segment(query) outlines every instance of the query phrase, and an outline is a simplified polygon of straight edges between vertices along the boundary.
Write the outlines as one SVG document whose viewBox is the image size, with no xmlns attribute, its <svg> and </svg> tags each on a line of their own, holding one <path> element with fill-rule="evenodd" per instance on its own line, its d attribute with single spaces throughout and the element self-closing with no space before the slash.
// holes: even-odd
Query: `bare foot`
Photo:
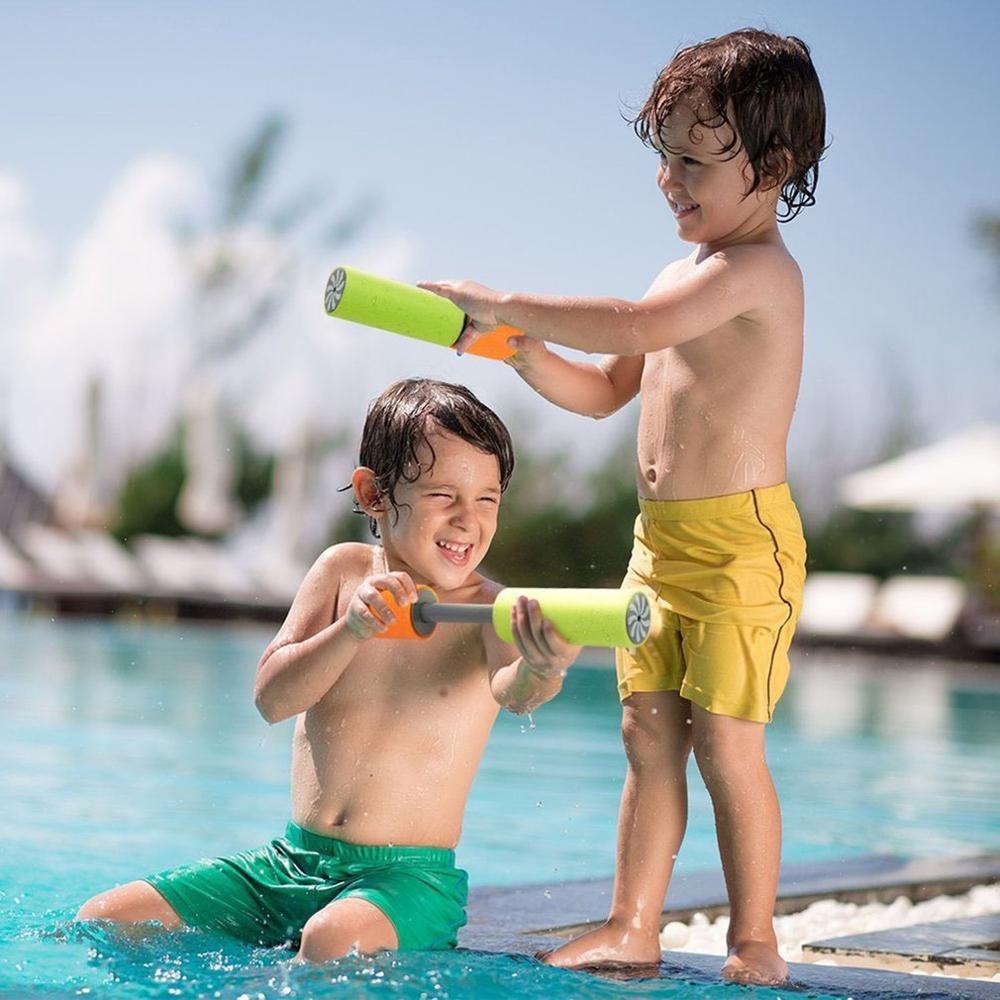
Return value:
<svg viewBox="0 0 1000 1000">
<path fill-rule="evenodd" d="M 721 970 L 722 978 L 732 982 L 765 985 L 779 985 L 788 981 L 788 967 L 773 945 L 759 941 L 744 941 L 730 948 L 729 955 Z"/>
<path fill-rule="evenodd" d="M 650 934 L 641 934 L 634 929 L 624 928 L 609 921 L 603 925 L 585 933 L 552 951 L 538 956 L 546 964 L 566 968 L 615 965 L 644 966 L 659 964 L 661 956 L 658 935 L 656 929 Z"/>
</svg>

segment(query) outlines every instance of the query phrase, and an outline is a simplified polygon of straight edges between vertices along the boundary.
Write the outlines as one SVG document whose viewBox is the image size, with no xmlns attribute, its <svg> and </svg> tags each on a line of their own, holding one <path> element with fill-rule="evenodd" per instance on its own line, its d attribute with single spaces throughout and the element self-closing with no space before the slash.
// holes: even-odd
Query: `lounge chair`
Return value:
<svg viewBox="0 0 1000 1000">
<path fill-rule="evenodd" d="M 966 601 L 966 586 L 958 579 L 942 576 L 895 576 L 886 581 L 878 591 L 872 613 L 873 625 L 904 637 L 932 641 L 941 641 L 953 633 L 958 623 Z"/>
<path fill-rule="evenodd" d="M 873 575 L 835 572 L 815 572 L 807 576 L 803 600 L 803 609 L 797 628 L 801 633 L 821 636 L 850 636 L 864 631 L 869 621 L 878 588 L 878 579 Z"/>
</svg>

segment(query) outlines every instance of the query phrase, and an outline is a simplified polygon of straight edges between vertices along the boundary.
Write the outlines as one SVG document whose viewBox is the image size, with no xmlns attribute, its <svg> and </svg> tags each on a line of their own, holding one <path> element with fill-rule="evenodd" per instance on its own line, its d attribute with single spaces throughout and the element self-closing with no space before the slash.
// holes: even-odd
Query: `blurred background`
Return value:
<svg viewBox="0 0 1000 1000">
<path fill-rule="evenodd" d="M 208 996 L 285 996 L 274 962 L 203 949 L 179 960 L 152 944 L 136 958 L 63 927 L 86 896 L 138 874 L 264 841 L 286 821 L 290 722 L 272 730 L 253 711 L 252 671 L 310 562 L 331 542 L 367 536 L 346 492 L 368 403 L 396 378 L 425 375 L 465 383 L 509 423 L 519 459 L 485 571 L 510 584 L 618 586 L 628 559 L 636 505 L 633 464 L 637 404 L 599 423 L 560 411 L 533 394 L 508 367 L 326 317 L 321 299 L 330 270 L 344 263 L 403 281 L 469 277 L 500 289 L 639 298 L 665 264 L 688 252 L 655 184 L 656 160 L 624 122 L 677 48 L 750 24 L 805 39 L 826 92 L 830 148 L 821 168 L 816 202 L 782 231 L 806 278 L 806 365 L 790 446 L 790 479 L 806 523 L 810 571 L 789 686 L 770 729 L 768 756 L 784 801 L 783 858 L 802 865 L 870 855 L 954 857 L 993 851 L 1000 837 L 1000 608 L 998 604 L 1000 481 L 1000 133 L 995 126 L 1000 80 L 1000 6 L 990 0 L 806 3 L 766 0 L 460 3 L 6 0 L 0 3 L 0 690 L 0 992 L 43 997 L 107 989 L 113 997 Z M 560 696 L 531 719 L 501 714 L 471 795 L 460 856 L 475 886 L 608 877 L 614 869 L 614 825 L 624 768 L 615 680 L 607 650 L 587 650 Z M 718 867 L 711 804 L 692 770 L 692 813 L 678 871 Z M 416 996 L 430 980 L 421 958 L 400 958 L 401 995 Z M 459 994 L 490 996 L 498 967 Z"/>
<path fill-rule="evenodd" d="M 778 2 L 421 4 L 383 3 L 71 3 L 6 1 L 0 11 L 0 278 L 0 582 L 7 604 L 65 611 L 279 617 L 305 568 L 327 543 L 367 536 L 345 493 L 367 403 L 396 377 L 423 375 L 464 382 L 510 423 L 519 461 L 486 570 L 511 583 L 617 585 L 627 560 L 635 499 L 631 469 L 637 404 L 597 424 L 545 404 L 506 367 L 327 319 L 320 298 L 330 268 L 344 262 L 405 281 L 467 276 L 502 289 L 638 298 L 666 262 L 686 253 L 654 182 L 655 160 L 623 121 L 677 47 L 748 24 L 800 36 L 808 42 L 827 95 L 829 145 L 815 204 L 782 231 L 807 280 L 806 366 L 790 450 L 790 476 L 806 521 L 814 586 L 802 633 L 1000 644 L 995 615 L 1000 458 L 1000 208 L 995 181 L 1000 138 L 990 124 L 1000 83 L 1000 8 L 989 2 L 807 5 Z M 875 480 L 849 478 L 875 465 Z"/>
</svg>

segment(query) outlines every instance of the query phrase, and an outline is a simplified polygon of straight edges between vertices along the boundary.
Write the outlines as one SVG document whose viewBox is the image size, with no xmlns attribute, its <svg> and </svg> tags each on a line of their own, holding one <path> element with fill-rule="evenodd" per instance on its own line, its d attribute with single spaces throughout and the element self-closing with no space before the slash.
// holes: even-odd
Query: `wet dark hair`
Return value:
<svg viewBox="0 0 1000 1000">
<path fill-rule="evenodd" d="M 401 480 L 412 483 L 433 467 L 435 455 L 427 435 L 436 426 L 459 437 L 483 452 L 494 455 L 498 459 L 501 491 L 507 490 L 514 467 L 514 454 L 509 432 L 495 412 L 480 401 L 465 386 L 428 379 L 405 379 L 388 386 L 369 406 L 362 436 L 358 465 L 373 469 L 380 497 L 386 497 L 394 510 L 398 510 L 394 490 Z M 419 452 L 425 445 L 430 451 L 430 463 L 421 464 Z M 376 519 L 369 516 L 369 525 L 374 536 L 380 537 Z M 354 512 L 364 514 L 355 500 Z"/>
<path fill-rule="evenodd" d="M 735 133 L 732 141 L 723 148 L 731 160 L 744 148 L 754 177 L 747 195 L 758 189 L 764 180 L 781 185 L 780 200 L 786 206 L 778 221 L 790 221 L 805 207 L 814 204 L 819 162 L 825 151 L 825 104 L 822 90 L 806 44 L 797 38 L 746 28 L 679 50 L 658 76 L 650 94 L 635 118 L 627 119 L 643 142 L 656 150 L 663 145 L 662 130 L 668 114 L 681 99 L 694 98 L 696 120 L 688 135 L 699 125 L 715 129 L 727 124 Z"/>
</svg>

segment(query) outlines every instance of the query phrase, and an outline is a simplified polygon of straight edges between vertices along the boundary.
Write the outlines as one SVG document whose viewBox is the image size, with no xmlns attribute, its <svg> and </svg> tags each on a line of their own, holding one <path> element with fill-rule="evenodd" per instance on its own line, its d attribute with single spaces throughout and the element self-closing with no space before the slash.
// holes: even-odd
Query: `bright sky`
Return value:
<svg viewBox="0 0 1000 1000">
<path fill-rule="evenodd" d="M 401 278 L 470 277 L 503 289 L 639 297 L 663 264 L 686 253 L 654 181 L 655 161 L 619 117 L 623 104 L 641 103 L 655 74 L 678 46 L 745 25 L 763 26 L 807 40 L 825 88 L 831 148 L 819 174 L 818 203 L 783 230 L 804 271 L 807 291 L 807 360 L 791 455 L 806 470 L 820 448 L 862 453 L 885 422 L 888 381 L 911 383 L 924 440 L 982 419 L 1000 420 L 1000 273 L 972 233 L 978 212 L 1000 212 L 996 100 L 1000 90 L 1000 5 L 992 2 L 671 2 L 342 3 L 184 2 L 138 4 L 5 0 L 0 13 L 0 244 L 1 348 L 36 329 L 42 300 L 49 303 L 45 336 L 89 338 L 100 314 L 75 305 L 65 274 L 108 231 L 107 214 L 133 170 L 147 153 L 168 154 L 170 203 L 188 204 L 181 189 L 216 180 L 237 144 L 268 111 L 289 113 L 294 125 L 280 179 L 282 191 L 316 183 L 346 203 L 371 192 L 381 204 L 365 245 L 349 260 L 312 259 L 317 309 L 325 271 L 335 263 L 375 260 Z M 350 401 L 372 397 L 400 370 L 464 380 L 502 412 L 544 413 L 549 443 L 591 436 L 592 426 L 542 406 L 508 369 L 419 346 L 384 362 L 388 341 L 354 338 Z M 39 393 L 18 393 L 0 376 L 0 417 L 22 428 L 10 436 L 22 452 L 44 447 L 24 413 Z M 76 289 L 115 286 L 117 257 L 96 255 L 73 279 Z M 628 417 L 596 433 L 608 443 L 618 437 Z M 66 333 L 53 302 L 79 318 Z M 321 335 L 338 337 L 330 320 Z"/>
</svg>

